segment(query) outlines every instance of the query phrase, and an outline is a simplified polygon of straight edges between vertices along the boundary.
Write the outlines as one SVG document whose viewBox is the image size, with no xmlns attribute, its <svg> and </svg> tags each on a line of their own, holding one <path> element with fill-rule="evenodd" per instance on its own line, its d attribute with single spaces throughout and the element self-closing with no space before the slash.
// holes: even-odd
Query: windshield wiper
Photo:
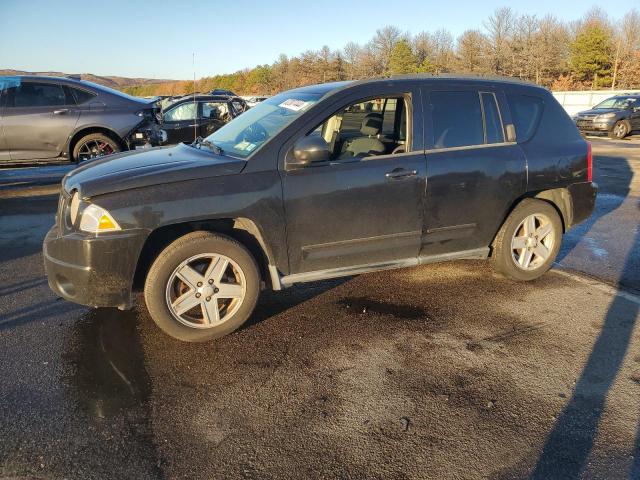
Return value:
<svg viewBox="0 0 640 480">
<path fill-rule="evenodd" d="M 191 145 L 195 147 L 200 148 L 203 146 L 207 147 L 212 150 L 215 154 L 221 155 L 223 154 L 223 150 L 219 147 L 210 141 L 202 138 L 203 137 L 197 137 L 196 139 Z"/>
</svg>

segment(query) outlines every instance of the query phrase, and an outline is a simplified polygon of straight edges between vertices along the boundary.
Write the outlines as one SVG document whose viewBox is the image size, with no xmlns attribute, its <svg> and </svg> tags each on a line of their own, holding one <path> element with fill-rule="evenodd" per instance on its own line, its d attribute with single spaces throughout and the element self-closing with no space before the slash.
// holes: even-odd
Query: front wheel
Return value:
<svg viewBox="0 0 640 480">
<path fill-rule="evenodd" d="M 622 120 L 617 122 L 609 133 L 609 137 L 616 139 L 623 139 L 630 133 L 631 129 L 630 125 L 626 120 Z"/>
<path fill-rule="evenodd" d="M 550 269 L 560 249 L 562 237 L 562 222 L 555 208 L 548 203 L 540 200 L 530 199 L 524 199 L 510 214 L 505 221 L 494 240 L 492 256 L 495 269 L 505 276 L 518 281 L 529 281 L 538 278 Z"/>
<path fill-rule="evenodd" d="M 176 240 L 160 253 L 152 265 L 145 282 L 144 293 L 147 308 L 155 323 L 167 334 L 181 341 L 202 342 L 226 335 L 241 326 L 254 310 L 259 292 L 259 271 L 251 254 L 239 243 L 229 237 L 202 231 L 188 234 Z"/>
</svg>

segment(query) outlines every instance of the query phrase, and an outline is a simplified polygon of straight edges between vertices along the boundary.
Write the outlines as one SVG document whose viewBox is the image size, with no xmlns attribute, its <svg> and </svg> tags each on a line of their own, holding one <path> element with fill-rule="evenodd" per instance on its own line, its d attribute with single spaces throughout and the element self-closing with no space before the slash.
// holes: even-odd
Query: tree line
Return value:
<svg viewBox="0 0 640 480">
<path fill-rule="evenodd" d="M 394 26 L 386 26 L 376 31 L 374 37 L 365 44 L 351 42 L 338 51 L 325 46 L 290 58 L 283 54 L 274 62 L 231 73 L 202 78 L 196 82 L 195 91 L 203 92 L 218 88 L 230 89 L 240 94 L 271 94 L 288 89 L 316 83 L 415 73 L 457 73 L 508 76 L 528 80 L 555 90 L 614 88 L 628 89 L 640 88 L 640 15 L 637 10 L 630 10 L 621 19 L 614 21 L 601 9 L 593 8 L 579 20 L 564 23 L 551 14 L 540 18 L 533 15 L 521 15 L 508 7 L 501 7 L 486 19 L 479 28 L 466 30 L 456 38 L 447 30 L 425 31 L 412 35 Z M 188 94 L 194 91 L 193 81 L 178 81 L 166 83 L 128 87 L 125 92 L 140 96 Z"/>
</svg>

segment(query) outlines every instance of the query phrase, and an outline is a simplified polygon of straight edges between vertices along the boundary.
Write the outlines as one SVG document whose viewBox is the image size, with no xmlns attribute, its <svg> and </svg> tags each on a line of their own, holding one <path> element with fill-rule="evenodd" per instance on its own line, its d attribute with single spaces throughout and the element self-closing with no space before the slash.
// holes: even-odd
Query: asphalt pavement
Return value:
<svg viewBox="0 0 640 480">
<path fill-rule="evenodd" d="M 493 478 L 557 478 L 640 479 L 640 297 L 640 231 L 640 143 L 594 140 L 595 178 L 602 189 L 593 218 L 566 235 L 557 268 L 534 283 L 516 283 L 494 276 L 487 262 L 465 261 L 412 268 L 298 286 L 279 293 L 262 294 L 255 316 L 240 331 L 211 343 L 194 345 L 176 342 L 160 333 L 141 306 L 130 312 L 85 308 L 55 298 L 46 285 L 40 250 L 42 238 L 52 222 L 56 202 L 54 191 L 28 196 L 15 193 L 32 187 L 56 188 L 44 168 L 35 173 L 39 180 L 0 170 L 0 183 L 15 183 L 0 196 L 0 478 L 355 478 Z"/>
</svg>

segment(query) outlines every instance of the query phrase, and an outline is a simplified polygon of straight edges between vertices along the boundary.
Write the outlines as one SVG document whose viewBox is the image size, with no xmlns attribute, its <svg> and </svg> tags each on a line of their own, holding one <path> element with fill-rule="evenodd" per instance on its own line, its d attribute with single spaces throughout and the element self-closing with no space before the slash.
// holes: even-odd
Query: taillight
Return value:
<svg viewBox="0 0 640 480">
<path fill-rule="evenodd" d="M 592 183 L 593 179 L 593 163 L 592 150 L 592 146 L 590 142 L 587 142 L 587 181 Z"/>
</svg>

